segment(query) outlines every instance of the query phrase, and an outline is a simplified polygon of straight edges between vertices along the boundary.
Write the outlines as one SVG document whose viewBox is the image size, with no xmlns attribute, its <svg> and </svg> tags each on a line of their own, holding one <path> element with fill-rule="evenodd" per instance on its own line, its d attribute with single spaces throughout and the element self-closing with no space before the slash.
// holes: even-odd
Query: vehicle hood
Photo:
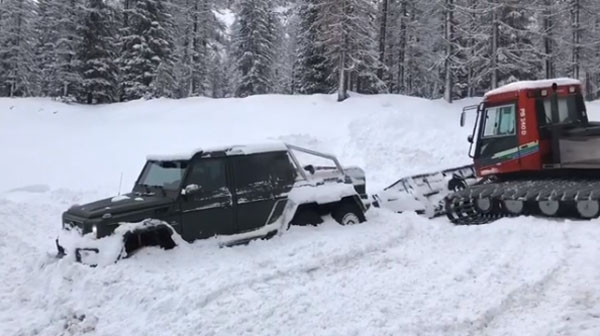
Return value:
<svg viewBox="0 0 600 336">
<path fill-rule="evenodd" d="M 109 213 L 115 215 L 132 211 L 137 211 L 169 204 L 174 200 L 167 196 L 131 194 L 127 194 L 104 199 L 83 205 L 74 205 L 66 212 L 79 217 L 88 218 L 92 218 L 101 217 L 105 214 Z"/>
</svg>

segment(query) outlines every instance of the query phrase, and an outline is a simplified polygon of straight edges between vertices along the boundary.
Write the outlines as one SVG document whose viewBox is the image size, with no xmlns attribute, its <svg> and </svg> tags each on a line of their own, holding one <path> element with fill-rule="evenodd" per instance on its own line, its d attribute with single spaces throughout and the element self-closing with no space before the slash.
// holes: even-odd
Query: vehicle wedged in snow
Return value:
<svg viewBox="0 0 600 336">
<path fill-rule="evenodd" d="M 75 205 L 63 213 L 63 229 L 56 242 L 59 254 L 71 256 L 78 261 L 93 265 L 110 263 L 127 256 L 144 246 L 160 246 L 166 249 L 172 248 L 182 239 L 188 242 L 216 236 L 223 245 L 233 245 L 259 238 L 267 238 L 284 231 L 291 225 L 320 224 L 324 215 L 330 215 L 342 225 L 355 224 L 365 221 L 365 176 L 362 169 L 355 167 L 343 168 L 334 156 L 282 143 L 236 146 L 219 149 L 198 150 L 188 155 L 149 156 L 145 165 L 131 193 L 82 205 Z M 332 166 L 301 165 L 297 153 L 332 162 Z"/>
</svg>

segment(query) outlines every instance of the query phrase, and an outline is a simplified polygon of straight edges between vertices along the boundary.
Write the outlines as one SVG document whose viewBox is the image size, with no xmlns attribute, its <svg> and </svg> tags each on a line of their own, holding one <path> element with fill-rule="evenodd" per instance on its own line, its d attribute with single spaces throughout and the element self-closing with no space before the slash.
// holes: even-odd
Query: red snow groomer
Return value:
<svg viewBox="0 0 600 336">
<path fill-rule="evenodd" d="M 531 215 L 590 219 L 600 215 L 600 123 L 589 122 L 582 94 L 581 83 L 573 79 L 562 78 L 548 80 L 516 82 L 488 92 L 481 104 L 465 108 L 461 117 L 461 127 L 465 122 L 465 115 L 468 110 L 476 110 L 477 116 L 469 141 L 471 145 L 469 155 L 473 158 L 475 171 L 479 181 L 445 197 L 445 212 L 454 224 L 482 224 L 504 216 Z"/>
</svg>

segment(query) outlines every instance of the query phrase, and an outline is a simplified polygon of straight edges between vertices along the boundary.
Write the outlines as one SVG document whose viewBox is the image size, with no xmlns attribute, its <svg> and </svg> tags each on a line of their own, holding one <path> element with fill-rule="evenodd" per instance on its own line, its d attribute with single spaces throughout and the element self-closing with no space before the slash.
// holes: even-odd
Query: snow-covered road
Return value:
<svg viewBox="0 0 600 336">
<path fill-rule="evenodd" d="M 190 335 L 308 335 L 598 335 L 600 331 L 600 272 L 597 259 L 600 254 L 600 222 L 549 222 L 528 218 L 505 220 L 486 226 L 454 227 L 442 219 L 429 221 L 412 214 L 398 215 L 380 211 L 370 212 L 368 224 L 342 228 L 330 220 L 320 227 L 294 228 L 282 237 L 232 248 L 218 248 L 216 241 L 204 241 L 166 251 L 148 248 L 129 259 L 110 266 L 95 269 L 52 258 L 56 219 L 67 204 L 82 196 L 65 190 L 39 193 L 13 192 L 0 201 L 1 239 L 0 327 L 3 335 Z"/>
<path fill-rule="evenodd" d="M 81 203 L 115 193 L 120 172 L 124 170 L 125 185 L 130 185 L 147 152 L 175 150 L 195 124 L 207 132 L 190 135 L 198 142 L 274 137 L 340 154 L 343 163 L 356 163 L 366 167 L 371 188 L 383 186 L 408 172 L 430 170 L 464 163 L 464 133 L 454 123 L 460 107 L 402 97 L 357 97 L 341 108 L 326 97 L 272 97 L 252 98 L 267 110 L 251 119 L 231 111 L 249 109 L 247 100 L 215 101 L 205 100 L 137 102 L 110 107 L 80 108 L 39 100 L 0 100 L 0 155 L 3 159 L 0 183 L 0 335 L 385 335 L 600 335 L 600 219 L 588 222 L 553 221 L 530 218 L 504 219 L 491 225 L 455 227 L 442 217 L 431 221 L 413 214 L 397 215 L 379 209 L 368 212 L 368 223 L 343 228 L 330 220 L 317 227 L 295 227 L 281 236 L 232 248 L 219 248 L 214 239 L 163 251 L 157 248 L 145 249 L 131 258 L 110 266 L 94 268 L 55 259 L 53 242 L 60 225 L 60 213 L 74 203 Z M 225 135 L 211 129 L 226 126 L 239 133 L 244 127 L 259 129 L 258 133 Z M 195 115 L 184 111 L 193 105 L 221 111 Z M 290 125 L 277 127 L 289 98 Z M 417 126 L 428 121 L 430 133 L 419 132 Z M 173 110 L 171 115 L 160 114 L 161 109 Z"/>
</svg>

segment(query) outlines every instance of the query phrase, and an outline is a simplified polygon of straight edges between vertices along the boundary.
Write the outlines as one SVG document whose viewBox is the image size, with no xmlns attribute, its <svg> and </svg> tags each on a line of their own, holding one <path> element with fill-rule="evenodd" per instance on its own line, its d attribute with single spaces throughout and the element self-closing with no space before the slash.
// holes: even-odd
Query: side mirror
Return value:
<svg viewBox="0 0 600 336">
<path fill-rule="evenodd" d="M 464 127 L 466 119 L 466 113 L 464 110 L 461 114 L 460 119 L 460 126 L 463 127 Z"/>
<path fill-rule="evenodd" d="M 469 143 L 473 143 L 473 135 L 469 135 L 467 139 L 467 140 Z"/>
<path fill-rule="evenodd" d="M 184 188 L 181 191 L 181 195 L 188 195 L 196 193 L 200 191 L 201 189 L 202 188 L 198 185 L 196 184 L 192 184 L 188 185 Z"/>
</svg>

